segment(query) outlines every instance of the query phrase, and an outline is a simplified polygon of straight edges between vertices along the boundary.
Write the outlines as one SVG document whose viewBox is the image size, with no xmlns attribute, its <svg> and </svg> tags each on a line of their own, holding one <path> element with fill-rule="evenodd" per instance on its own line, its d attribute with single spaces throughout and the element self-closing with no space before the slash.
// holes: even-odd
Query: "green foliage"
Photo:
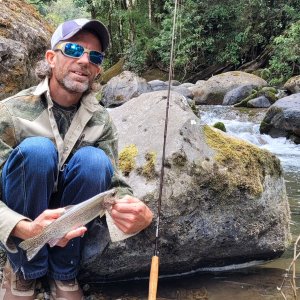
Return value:
<svg viewBox="0 0 300 300">
<path fill-rule="evenodd" d="M 221 1 L 214 0 L 197 2 L 192 0 L 185 0 L 179 8 L 179 16 L 177 22 L 177 35 L 176 39 L 177 45 L 175 59 L 175 73 L 181 73 L 183 79 L 189 74 L 213 65 L 220 64 L 225 66 L 230 65 L 237 67 L 246 62 L 255 59 L 276 36 L 282 33 L 287 26 L 294 20 L 299 18 L 300 2 L 284 1 L 285 0 L 273 1 L 254 0 L 242 1 L 235 0 Z M 165 7 L 165 12 L 162 16 L 163 20 L 161 32 L 154 41 L 153 49 L 157 55 L 156 60 L 160 60 L 167 66 L 170 46 L 173 9 L 173 1 L 167 0 Z"/>
<path fill-rule="evenodd" d="M 200 1 L 186 0 L 179 2 L 176 30 L 174 65 L 174 72 L 179 80 L 184 80 L 192 75 L 213 66 L 237 68 L 246 63 L 254 60 L 272 43 L 274 50 L 268 69 L 261 70 L 261 74 L 273 84 L 282 82 L 294 73 L 299 72 L 299 51 L 297 47 L 299 39 L 300 0 L 206 0 Z M 42 14 L 55 25 L 67 19 L 82 17 L 88 17 L 101 20 L 108 28 L 111 35 L 111 46 L 106 56 L 105 64 L 106 69 L 117 62 L 121 57 L 125 57 L 125 68 L 140 73 L 153 65 L 162 70 L 167 70 L 169 66 L 172 30 L 174 10 L 174 0 L 73 0 L 28 0 L 36 5 Z"/>
<path fill-rule="evenodd" d="M 274 53 L 271 59 L 269 64 L 268 71 L 270 75 L 268 79 L 271 85 L 280 85 L 290 78 L 294 73 L 299 72 L 300 58 L 300 47 L 299 49 L 300 41 L 300 22 L 296 22 L 289 27 L 285 32 L 285 33 L 275 38 L 273 43 L 274 49 Z"/>
</svg>

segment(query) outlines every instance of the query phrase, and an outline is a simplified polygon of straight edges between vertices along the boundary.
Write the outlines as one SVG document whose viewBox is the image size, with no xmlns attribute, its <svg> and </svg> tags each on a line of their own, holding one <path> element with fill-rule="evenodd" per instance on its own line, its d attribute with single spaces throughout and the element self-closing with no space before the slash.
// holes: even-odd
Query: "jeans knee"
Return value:
<svg viewBox="0 0 300 300">
<path fill-rule="evenodd" d="M 17 147 L 24 159 L 29 161 L 33 164 L 36 162 L 40 168 L 47 166 L 57 167 L 58 156 L 56 148 L 54 144 L 50 139 L 43 137 L 29 137 L 22 141 Z"/>
<path fill-rule="evenodd" d="M 90 146 L 86 146 L 88 147 L 83 147 L 78 150 L 74 155 L 72 159 L 76 166 L 79 168 L 81 176 L 85 178 L 82 179 L 95 179 L 97 182 L 105 173 L 107 177 L 112 177 L 113 173 L 113 167 L 110 159 L 103 150 Z"/>
</svg>

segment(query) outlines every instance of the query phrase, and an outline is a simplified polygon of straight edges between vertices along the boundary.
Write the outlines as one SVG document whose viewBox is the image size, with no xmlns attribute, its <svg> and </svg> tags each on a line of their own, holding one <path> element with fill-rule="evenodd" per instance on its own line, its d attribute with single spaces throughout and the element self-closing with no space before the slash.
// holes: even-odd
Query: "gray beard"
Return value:
<svg viewBox="0 0 300 300">
<path fill-rule="evenodd" d="M 63 78 L 62 83 L 62 84 L 69 92 L 74 93 L 83 93 L 90 89 L 90 85 L 88 81 L 86 82 L 76 82 L 68 78 Z"/>
</svg>

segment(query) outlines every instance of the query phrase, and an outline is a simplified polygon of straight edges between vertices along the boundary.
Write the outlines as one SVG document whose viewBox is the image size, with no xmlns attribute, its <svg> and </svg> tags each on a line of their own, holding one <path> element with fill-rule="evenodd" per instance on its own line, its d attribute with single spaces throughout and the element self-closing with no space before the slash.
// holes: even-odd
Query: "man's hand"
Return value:
<svg viewBox="0 0 300 300">
<path fill-rule="evenodd" d="M 117 203 L 112 206 L 111 213 L 112 218 L 119 229 L 128 234 L 133 233 L 140 231 L 149 226 L 153 218 L 153 214 L 149 208 L 140 200 L 134 197 L 128 195 L 123 198 L 117 201 Z"/>
<path fill-rule="evenodd" d="M 26 220 L 22 220 L 17 223 L 11 234 L 24 240 L 35 236 L 41 233 L 43 229 L 59 217 L 65 212 L 65 208 L 60 208 L 56 209 L 48 209 L 39 215 L 36 219 L 32 221 Z M 84 227 L 79 227 L 67 233 L 57 244 L 57 246 L 63 247 L 72 239 L 76 237 L 82 236 L 87 230 L 87 228 L 83 226 Z"/>
</svg>

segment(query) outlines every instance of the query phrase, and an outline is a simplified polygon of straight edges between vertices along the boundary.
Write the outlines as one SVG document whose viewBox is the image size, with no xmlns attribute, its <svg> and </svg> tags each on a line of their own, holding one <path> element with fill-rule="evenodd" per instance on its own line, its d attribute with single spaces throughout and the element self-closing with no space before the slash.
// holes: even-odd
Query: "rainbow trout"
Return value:
<svg viewBox="0 0 300 300">
<path fill-rule="evenodd" d="M 111 189 L 95 196 L 83 202 L 76 205 L 67 206 L 65 213 L 58 218 L 46 227 L 44 229 L 40 234 L 34 237 L 25 240 L 20 243 L 19 247 L 26 251 L 26 255 L 29 262 L 35 256 L 43 246 L 47 243 L 52 247 L 56 245 L 59 240 L 67 233 L 71 230 L 86 224 L 95 218 L 100 215 L 100 217 L 104 215 L 106 209 L 110 208 L 113 203 L 114 205 L 116 198 L 116 189 Z"/>
</svg>

